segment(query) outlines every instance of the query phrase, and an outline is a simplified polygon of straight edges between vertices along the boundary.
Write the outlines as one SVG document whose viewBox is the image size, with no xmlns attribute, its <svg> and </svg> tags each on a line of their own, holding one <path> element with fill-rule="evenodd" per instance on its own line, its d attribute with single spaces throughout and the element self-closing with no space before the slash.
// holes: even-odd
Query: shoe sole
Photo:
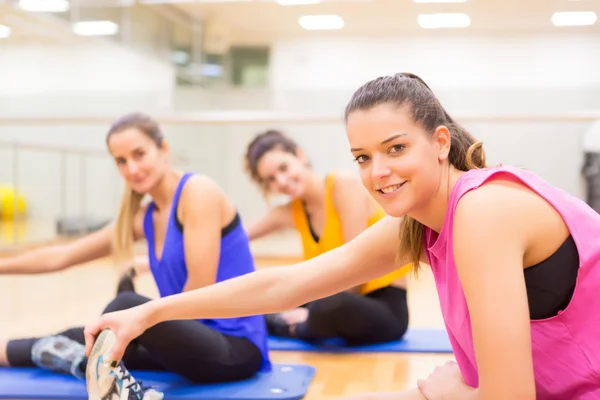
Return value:
<svg viewBox="0 0 600 400">
<path fill-rule="evenodd" d="M 106 329 L 99 334 L 94 344 L 87 362 L 86 371 L 86 383 L 89 400 L 101 400 L 102 398 L 97 378 L 97 360 L 99 356 L 107 352 L 110 347 L 115 343 L 115 335 L 110 330 Z"/>
</svg>

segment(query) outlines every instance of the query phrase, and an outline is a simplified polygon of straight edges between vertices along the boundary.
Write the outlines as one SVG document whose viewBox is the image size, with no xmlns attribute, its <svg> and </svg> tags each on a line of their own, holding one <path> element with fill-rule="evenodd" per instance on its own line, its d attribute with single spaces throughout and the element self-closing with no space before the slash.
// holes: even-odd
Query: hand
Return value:
<svg viewBox="0 0 600 400">
<path fill-rule="evenodd" d="M 305 322 L 308 318 L 309 310 L 302 307 L 300 307 L 295 309 L 283 312 L 279 314 L 281 318 L 285 320 L 288 325 L 292 325 L 301 323 Z"/>
<path fill-rule="evenodd" d="M 464 400 L 474 398 L 476 389 L 470 387 L 465 383 L 458 365 L 453 361 L 449 361 L 443 365 L 438 367 L 429 375 L 427 379 L 422 379 L 418 380 L 417 384 L 423 395 L 428 400 Z"/>
<path fill-rule="evenodd" d="M 119 363 L 129 343 L 143 333 L 149 327 L 148 320 L 144 305 L 139 306 L 124 310 L 105 314 L 97 321 L 86 326 L 84 333 L 86 349 L 86 355 L 89 356 L 96 338 L 103 329 L 110 329 L 116 336 L 116 341 L 109 356 L 110 363 Z"/>
</svg>

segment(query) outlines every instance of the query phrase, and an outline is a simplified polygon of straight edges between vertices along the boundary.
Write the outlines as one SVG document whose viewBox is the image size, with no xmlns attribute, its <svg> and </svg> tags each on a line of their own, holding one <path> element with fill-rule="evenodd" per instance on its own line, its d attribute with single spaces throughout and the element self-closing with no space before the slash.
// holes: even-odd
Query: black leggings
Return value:
<svg viewBox="0 0 600 400">
<path fill-rule="evenodd" d="M 251 377 L 262 367 L 262 356 L 260 350 L 246 338 L 225 335 L 194 320 L 169 321 L 158 324 L 148 329 L 128 346 L 122 359 L 129 370 L 167 370 L 178 374 L 196 383 L 211 383 L 241 380 Z M 32 347 L 39 338 L 32 338 L 8 341 L 7 356 L 10 365 L 16 367 L 34 367 L 31 356 Z M 144 303 L 151 300 L 129 290 L 120 294 L 105 308 L 104 313 L 127 309 Z M 61 334 L 84 345 L 84 327 L 69 329 Z"/>
<path fill-rule="evenodd" d="M 362 296 L 354 293 L 344 292 L 311 302 L 303 306 L 309 310 L 308 318 L 304 323 L 296 324 L 293 336 L 305 340 L 313 340 L 338 337 L 344 339 L 351 345 L 359 345 L 379 343 L 400 339 L 407 330 L 409 321 L 406 290 L 396 287 L 388 286 Z M 270 334 L 277 334 L 279 329 L 273 329 L 273 324 L 269 324 Z"/>
</svg>

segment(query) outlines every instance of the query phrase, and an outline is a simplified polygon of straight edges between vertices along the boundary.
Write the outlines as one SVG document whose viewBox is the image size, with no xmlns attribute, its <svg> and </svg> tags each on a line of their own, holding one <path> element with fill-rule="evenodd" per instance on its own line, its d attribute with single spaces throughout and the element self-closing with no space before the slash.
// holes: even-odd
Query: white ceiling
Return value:
<svg viewBox="0 0 600 400">
<path fill-rule="evenodd" d="M 174 7 L 199 20 L 218 22 L 227 28 L 234 41 L 271 41 L 276 38 L 343 36 L 452 35 L 500 35 L 541 33 L 548 34 L 568 32 L 591 32 L 600 33 L 600 20 L 592 27 L 579 27 L 557 28 L 553 26 L 550 19 L 555 11 L 595 11 L 600 19 L 600 0 L 468 0 L 464 3 L 448 4 L 417 4 L 410 0 L 327 0 L 318 4 L 295 6 L 282 6 L 271 0 L 257 0 L 218 2 L 186 0 L 146 0 L 150 1 L 168 1 Z M 471 27 L 464 29 L 451 29 L 435 30 L 421 28 L 417 22 L 417 14 L 438 12 L 454 12 L 467 13 L 471 19 Z M 300 27 L 298 20 L 300 16 L 312 14 L 337 14 L 345 20 L 344 29 L 332 31 L 307 31 Z"/>
<path fill-rule="evenodd" d="M 30 13 L 8 4 L 0 2 L 0 25 L 8 26 L 11 30 L 11 35 L 7 38 L 0 39 L 0 44 L 38 44 L 61 43 L 69 43 L 82 42 L 83 38 L 73 34 L 68 25 L 64 21 L 50 15 L 38 13 Z"/>
<path fill-rule="evenodd" d="M 107 12 L 116 7 L 126 7 L 136 3 L 147 3 L 156 10 L 179 14 L 204 22 L 203 31 L 205 37 L 213 33 L 224 36 L 226 41 L 232 44 L 268 44 L 280 39 L 311 37 L 378 36 L 403 36 L 426 35 L 437 37 L 446 37 L 450 35 L 502 35 L 529 34 L 600 33 L 600 20 L 590 27 L 554 27 L 549 19 L 555 11 L 595 11 L 600 18 L 600 0 L 468 0 L 464 3 L 448 4 L 417 4 L 410 0 L 325 0 L 318 4 L 295 6 L 281 6 L 273 0 L 77 0 L 77 4 L 86 8 L 105 8 Z M 27 13 L 0 0 L 0 24 L 10 26 L 13 32 L 10 38 L 2 39 L 0 43 L 39 43 L 63 41 L 80 41 L 85 39 L 72 34 L 64 18 L 36 13 Z M 456 12 L 467 13 L 471 19 L 471 26 L 463 29 L 422 29 L 417 22 L 418 13 Z M 336 14 L 344 18 L 344 29 L 330 31 L 306 31 L 298 24 L 299 17 L 312 14 Z M 149 22 L 148 31 L 153 28 Z"/>
</svg>

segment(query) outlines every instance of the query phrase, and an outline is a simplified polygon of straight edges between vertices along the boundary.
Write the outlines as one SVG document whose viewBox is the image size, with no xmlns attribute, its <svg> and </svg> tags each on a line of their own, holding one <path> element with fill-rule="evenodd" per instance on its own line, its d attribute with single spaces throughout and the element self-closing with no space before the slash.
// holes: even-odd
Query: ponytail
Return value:
<svg viewBox="0 0 600 400">
<path fill-rule="evenodd" d="M 121 261 L 133 258 L 134 219 L 141 206 L 141 202 L 144 196 L 134 191 L 126 184 L 121 201 L 120 207 L 113 236 L 113 250 L 118 261 Z"/>
</svg>

